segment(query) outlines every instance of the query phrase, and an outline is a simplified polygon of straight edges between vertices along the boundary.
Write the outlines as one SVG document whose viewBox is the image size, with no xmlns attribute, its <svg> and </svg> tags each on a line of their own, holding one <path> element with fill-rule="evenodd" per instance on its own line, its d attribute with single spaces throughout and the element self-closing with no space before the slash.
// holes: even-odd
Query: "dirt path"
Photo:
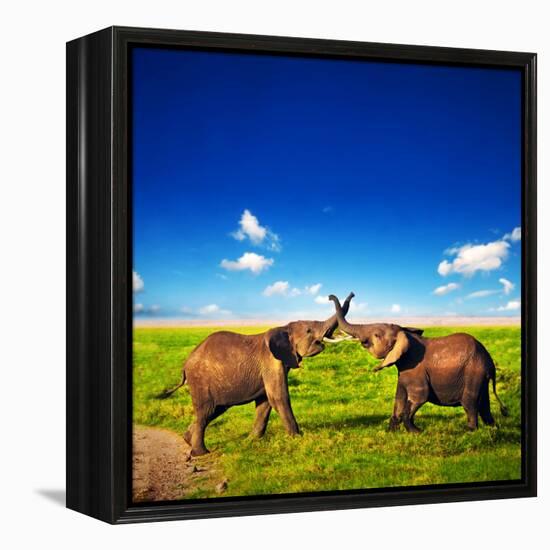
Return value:
<svg viewBox="0 0 550 550">
<path fill-rule="evenodd" d="M 135 426 L 133 433 L 133 495 L 134 501 L 148 501 L 177 500 L 186 497 L 189 492 L 198 488 L 202 488 L 214 490 L 216 482 L 220 482 L 219 475 L 214 466 L 214 459 L 211 455 L 191 460 L 189 454 L 190 448 L 181 436 L 167 430 L 141 426 Z"/>
</svg>

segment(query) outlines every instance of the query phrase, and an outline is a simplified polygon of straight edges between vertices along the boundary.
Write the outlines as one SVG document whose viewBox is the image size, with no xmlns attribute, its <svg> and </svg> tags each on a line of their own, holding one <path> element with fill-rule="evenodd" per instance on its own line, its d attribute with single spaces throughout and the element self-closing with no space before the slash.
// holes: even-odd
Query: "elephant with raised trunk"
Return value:
<svg viewBox="0 0 550 550">
<path fill-rule="evenodd" d="M 293 435 L 299 434 L 299 428 L 291 407 L 287 378 L 290 369 L 299 367 L 303 357 L 312 357 L 324 351 L 324 341 L 339 341 L 330 339 L 338 325 L 338 318 L 334 315 L 325 321 L 296 321 L 257 335 L 245 335 L 224 331 L 213 333 L 194 349 L 184 364 L 181 381 L 175 388 L 166 391 L 158 397 L 167 397 L 186 383 L 189 387 L 196 418 L 186 431 L 184 438 L 191 447 L 192 457 L 208 453 L 204 440 L 205 430 L 209 423 L 232 406 L 244 404 L 254 401 L 256 405 L 256 416 L 251 435 L 261 437 L 265 433 L 271 409 L 275 408 L 281 419 L 288 434 Z M 349 307 L 350 295 L 341 309 L 345 316 Z"/>
<path fill-rule="evenodd" d="M 464 333 L 457 333 L 442 337 L 432 338 L 423 337 L 423 330 L 391 324 L 350 324 L 345 320 L 346 310 L 341 307 L 337 297 L 331 294 L 328 298 L 335 303 L 339 326 L 342 331 L 360 341 L 361 345 L 374 357 L 384 361 L 374 369 L 379 370 L 393 365 L 397 366 L 398 376 L 397 387 L 393 412 L 390 422 L 390 429 L 395 430 L 402 421 L 409 432 L 421 431 L 414 423 L 414 415 L 425 402 L 443 406 L 462 406 L 466 412 L 469 428 L 474 431 L 478 426 L 478 413 L 485 424 L 494 425 L 494 420 L 490 410 L 489 385 L 491 380 L 494 394 L 500 405 L 503 416 L 508 412 L 496 393 L 496 370 L 492 358 L 483 345 L 472 336 Z"/>
</svg>

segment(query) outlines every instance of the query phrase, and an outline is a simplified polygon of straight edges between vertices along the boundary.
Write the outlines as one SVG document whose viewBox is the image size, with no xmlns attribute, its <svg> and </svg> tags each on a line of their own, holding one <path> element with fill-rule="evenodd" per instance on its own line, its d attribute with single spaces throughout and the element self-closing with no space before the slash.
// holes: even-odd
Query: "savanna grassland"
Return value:
<svg viewBox="0 0 550 550">
<path fill-rule="evenodd" d="M 290 371 L 289 382 L 292 406 L 304 436 L 291 438 L 286 435 L 278 415 L 273 410 L 265 437 L 259 440 L 248 438 L 254 417 L 254 404 L 233 407 L 211 424 L 206 431 L 206 443 L 212 454 L 194 460 L 215 467 L 216 476 L 198 476 L 194 486 L 187 487 L 181 498 L 216 497 L 215 485 L 221 479 L 228 480 L 224 496 L 270 494 L 519 479 L 521 474 L 520 383 L 521 344 L 519 327 L 433 327 L 425 330 L 425 336 L 434 337 L 460 331 L 472 334 L 484 344 L 497 364 L 497 386 L 499 394 L 511 413 L 504 419 L 491 391 L 491 406 L 499 429 L 481 424 L 477 432 L 468 432 L 463 409 L 425 404 L 416 415 L 416 424 L 424 430 L 419 434 L 407 434 L 402 426 L 398 432 L 388 432 L 387 427 L 392 410 L 397 374 L 395 367 L 376 373 L 371 371 L 378 362 L 353 341 L 329 345 L 319 356 L 304 359 L 301 368 Z M 188 389 L 184 386 L 169 399 L 159 400 L 154 396 L 179 381 L 182 363 L 198 343 L 217 328 L 134 328 L 134 423 L 183 433 L 194 416 Z M 243 334 L 262 332 L 266 327 L 230 328 Z"/>
</svg>

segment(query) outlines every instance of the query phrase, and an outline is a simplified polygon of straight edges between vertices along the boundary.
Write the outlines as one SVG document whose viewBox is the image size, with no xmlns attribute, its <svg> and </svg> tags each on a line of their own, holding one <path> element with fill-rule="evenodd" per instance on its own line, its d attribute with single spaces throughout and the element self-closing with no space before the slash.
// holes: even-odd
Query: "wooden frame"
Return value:
<svg viewBox="0 0 550 550">
<path fill-rule="evenodd" d="M 112 27 L 67 43 L 67 507 L 111 523 L 118 523 L 273 513 L 536 496 L 536 58 L 536 54 L 243 35 Z M 141 506 L 130 505 L 130 386 L 129 369 L 131 337 L 131 221 L 128 146 L 131 125 L 128 115 L 129 51 L 133 44 L 167 47 L 186 47 L 316 56 L 441 64 L 510 67 L 520 69 L 523 75 L 523 168 L 522 209 L 523 252 L 522 257 L 522 360 L 523 476 L 520 482 L 425 487 L 223 499 Z"/>
</svg>

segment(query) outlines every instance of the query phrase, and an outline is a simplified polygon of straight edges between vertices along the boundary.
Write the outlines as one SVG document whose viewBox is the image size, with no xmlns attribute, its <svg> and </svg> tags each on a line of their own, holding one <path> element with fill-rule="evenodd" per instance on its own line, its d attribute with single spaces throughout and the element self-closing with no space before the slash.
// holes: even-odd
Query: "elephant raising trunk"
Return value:
<svg viewBox="0 0 550 550">
<path fill-rule="evenodd" d="M 355 296 L 353 292 L 351 292 L 346 300 L 343 309 L 338 299 L 335 295 L 329 295 L 329 300 L 333 301 L 335 305 L 336 311 L 335 317 L 340 328 L 343 331 L 354 338 L 360 339 L 362 325 L 351 324 L 346 321 L 345 316 L 349 309 L 349 303 L 354 296 Z"/>
<path fill-rule="evenodd" d="M 167 398 L 186 383 L 189 388 L 195 414 L 195 420 L 184 434 L 184 439 L 192 447 L 191 456 L 198 456 L 208 452 L 204 439 L 205 431 L 209 423 L 231 407 L 256 401 L 256 418 L 252 432 L 254 436 L 261 437 L 265 432 L 272 407 L 278 412 L 288 434 L 293 435 L 300 433 L 291 405 L 287 377 L 290 369 L 298 368 L 303 358 L 316 356 L 325 349 L 324 341 L 340 341 L 330 339 L 338 324 L 337 314 L 323 321 L 298 320 L 279 327 L 275 327 L 263 333 L 247 335 L 224 331 L 212 333 L 192 351 L 184 364 L 180 382 L 176 387 L 162 392 L 158 397 Z M 349 295 L 341 309 L 346 315 L 353 294 Z"/>
<path fill-rule="evenodd" d="M 473 430 L 478 428 L 478 413 L 485 424 L 492 425 L 496 424 L 490 410 L 489 382 L 492 382 L 493 393 L 501 408 L 501 415 L 506 416 L 508 411 L 496 393 L 496 367 L 486 348 L 470 334 L 456 333 L 447 336 L 430 338 L 424 337 L 422 329 L 385 323 L 378 323 L 361 325 L 348 323 L 345 319 L 345 313 L 336 296 L 330 294 L 329 299 L 334 302 L 340 330 L 360 341 L 361 345 L 374 357 L 384 361 L 373 370 L 378 370 L 396 365 L 398 373 L 397 387 L 393 413 L 390 422 L 390 429 L 395 430 L 402 421 L 407 430 L 413 432 L 420 431 L 414 423 L 414 415 L 424 403 L 429 402 L 439 406 L 463 406 L 468 419 L 468 427 Z"/>
<path fill-rule="evenodd" d="M 329 341 L 339 324 L 340 317 L 344 318 L 344 316 L 348 313 L 350 302 L 355 295 L 352 291 L 345 300 L 342 307 L 338 301 L 338 309 L 339 313 L 337 313 L 329 318 L 324 322 L 324 332 L 325 338 Z M 334 298 L 337 299 L 334 295 L 329 296 L 330 299 Z"/>
</svg>

